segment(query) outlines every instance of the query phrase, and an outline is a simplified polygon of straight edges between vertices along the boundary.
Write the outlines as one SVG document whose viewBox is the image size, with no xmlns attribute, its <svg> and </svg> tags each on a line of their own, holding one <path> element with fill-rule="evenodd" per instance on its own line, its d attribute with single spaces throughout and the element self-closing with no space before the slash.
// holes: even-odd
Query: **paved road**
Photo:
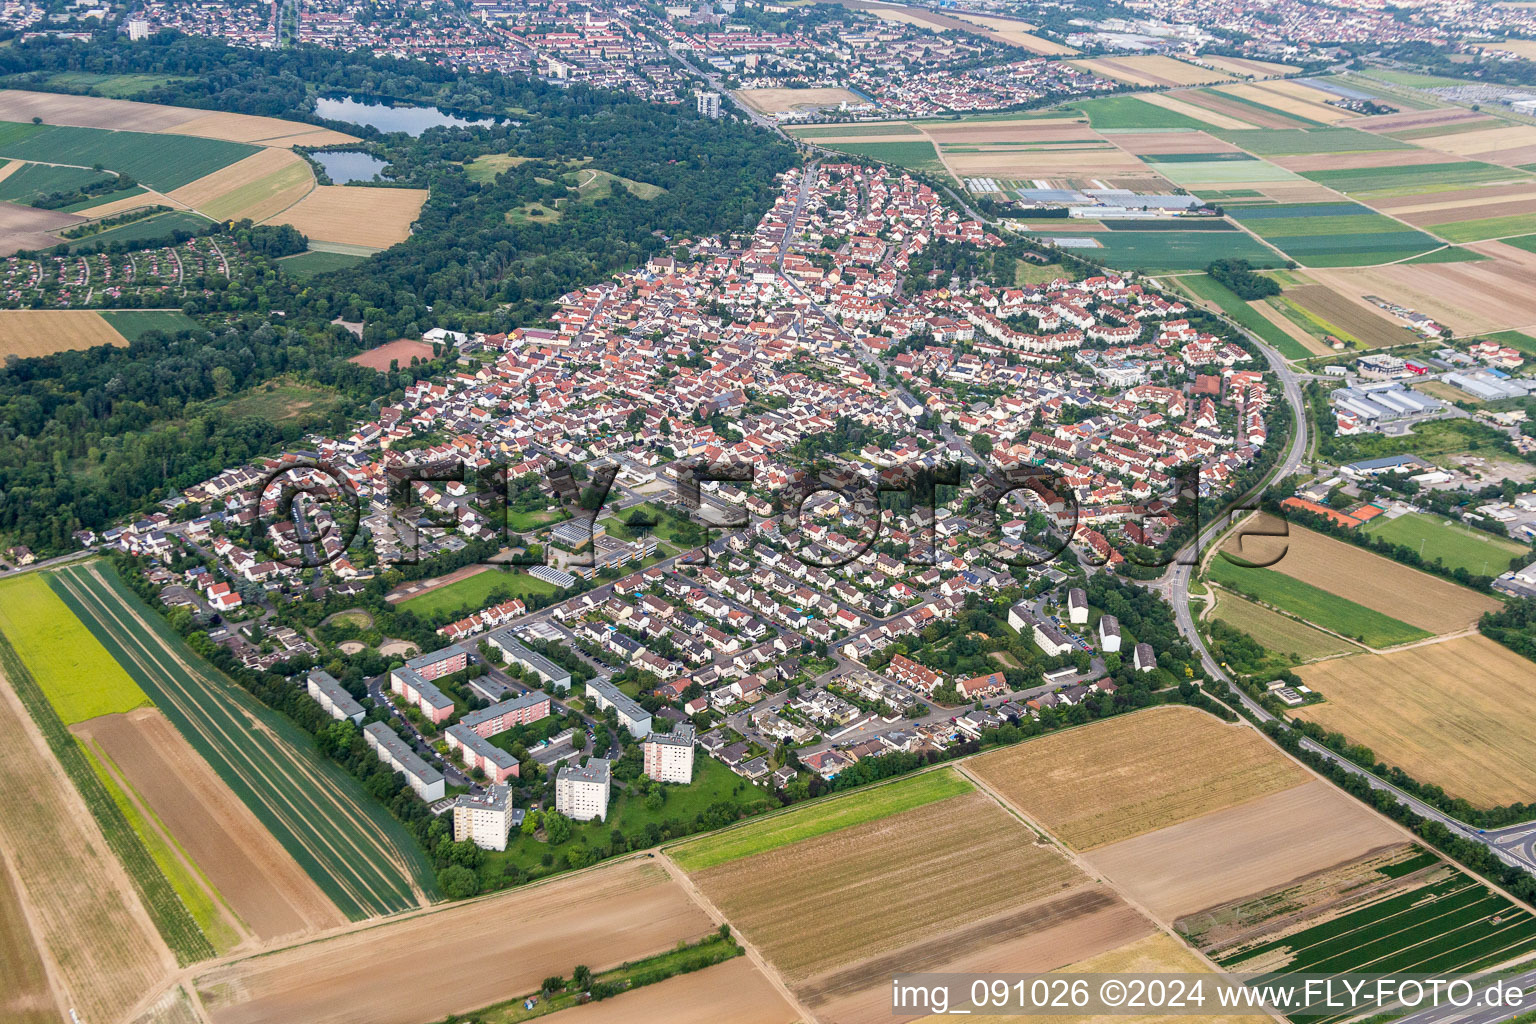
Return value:
<svg viewBox="0 0 1536 1024">
<path fill-rule="evenodd" d="M 1520 1006 L 1470 1006 L 1463 1008 L 1447 1005 L 1426 1009 L 1398 1019 L 1394 1024 L 1495 1024 L 1508 1018 L 1529 1011 L 1536 1003 L 1528 991 L 1536 986 L 1536 969 L 1504 977 L 1499 982 L 1505 993 L 1514 987 L 1528 993 Z M 1480 994 L 1479 998 L 1488 998 Z"/>
</svg>

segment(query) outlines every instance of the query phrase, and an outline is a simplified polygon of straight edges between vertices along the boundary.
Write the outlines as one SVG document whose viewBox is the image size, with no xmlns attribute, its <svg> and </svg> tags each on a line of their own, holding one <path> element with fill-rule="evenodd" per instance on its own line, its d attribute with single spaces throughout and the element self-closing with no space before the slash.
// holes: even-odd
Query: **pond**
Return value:
<svg viewBox="0 0 1536 1024">
<path fill-rule="evenodd" d="M 350 96 L 340 97 L 318 97 L 315 112 L 324 118 L 371 126 L 383 132 L 403 132 L 413 137 L 419 136 L 428 128 L 440 126 L 463 127 L 473 125 L 488 125 L 495 122 L 492 118 L 463 118 L 452 115 L 439 108 L 397 104 L 381 100 L 361 100 Z"/>
<path fill-rule="evenodd" d="M 356 150 L 339 150 L 333 151 L 312 153 L 311 157 L 319 164 L 334 184 L 340 185 L 358 182 L 369 182 L 387 166 L 387 162 L 367 152 Z"/>
</svg>

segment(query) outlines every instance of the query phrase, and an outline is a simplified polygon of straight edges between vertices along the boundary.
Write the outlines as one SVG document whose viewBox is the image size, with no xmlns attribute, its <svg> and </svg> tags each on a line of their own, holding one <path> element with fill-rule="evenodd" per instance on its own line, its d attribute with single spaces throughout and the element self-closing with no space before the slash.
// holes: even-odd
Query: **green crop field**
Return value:
<svg viewBox="0 0 1536 1024">
<path fill-rule="evenodd" d="M 1267 955 L 1266 965 L 1278 957 L 1285 961 L 1271 969 L 1286 974 L 1302 973 L 1335 974 L 1356 972 L 1445 974 L 1489 967 L 1536 949 L 1536 925 L 1530 913 L 1461 872 L 1448 868 L 1449 876 L 1353 910 L 1332 919 L 1272 941 L 1217 958 L 1219 965 L 1230 968 Z"/>
<path fill-rule="evenodd" d="M 1517 331 L 1507 331 L 1488 335 L 1487 338 L 1497 342 L 1501 345 L 1515 348 L 1532 356 L 1536 356 L 1536 337 Z"/>
<path fill-rule="evenodd" d="M 835 126 L 787 128 L 788 133 L 796 137 L 810 139 L 845 137 L 861 135 L 875 136 L 920 135 L 919 129 L 904 122 L 892 122 L 890 123 L 833 125 Z"/>
<path fill-rule="evenodd" d="M 1415 257 L 1404 262 L 1408 264 L 1420 264 L 1470 262 L 1481 261 L 1490 258 L 1482 254 L 1457 246 L 1446 246 Z"/>
<path fill-rule="evenodd" d="M 84 200 L 58 208 L 60 212 L 77 213 L 123 199 L 146 194 L 148 190 L 138 184 L 130 187 L 96 195 Z M 148 200 L 144 205 L 152 205 Z"/>
<path fill-rule="evenodd" d="M 153 924 L 181 965 L 215 956 L 215 950 L 89 763 L 82 747 L 66 727 L 26 663 L 20 658 L 8 635 L 0 634 L 0 667 L 62 769 L 77 790 L 109 846 L 133 884 Z"/>
<path fill-rule="evenodd" d="M 285 272 L 301 279 L 306 279 L 318 274 L 350 267 L 364 261 L 366 257 L 354 254 L 312 250 L 278 260 L 278 265 Z"/>
<path fill-rule="evenodd" d="M 7 637 L 62 721 L 68 725 L 103 715 L 124 712 L 152 703 L 149 697 L 121 667 L 50 588 L 43 574 L 32 572 L 0 582 L 0 631 Z"/>
<path fill-rule="evenodd" d="M 172 724 L 346 915 L 356 920 L 417 906 L 413 885 L 431 897 L 438 896 L 433 874 L 423 852 L 399 822 L 351 776 L 317 752 L 312 738 L 288 719 L 266 707 L 197 655 L 102 562 L 64 568 L 53 574 L 50 583 L 101 644 L 149 691 Z"/>
<path fill-rule="evenodd" d="M 695 872 L 812 837 L 879 819 L 973 790 L 970 783 L 948 769 L 929 772 L 870 789 L 796 805 L 793 809 L 670 848 L 667 854 L 685 870 Z"/>
<path fill-rule="evenodd" d="M 1340 635 L 1357 639 L 1372 648 L 1382 648 L 1427 638 L 1430 633 L 1271 569 L 1238 566 L 1219 556 L 1211 560 L 1208 575 L 1210 579 L 1255 600 L 1268 604 Z"/>
<path fill-rule="evenodd" d="M 26 204 L 54 193 L 70 192 L 87 185 L 113 178 L 109 173 L 96 171 L 88 167 L 59 167 L 27 163 L 0 180 L 0 200 Z"/>
<path fill-rule="evenodd" d="M 1120 231 L 1098 233 L 1093 236 L 1101 248 L 1071 250 L 1074 254 L 1103 262 L 1111 267 L 1152 272 L 1202 270 L 1212 262 L 1221 259 L 1244 259 L 1255 267 L 1276 267 L 1283 264 L 1283 257 L 1244 233 L 1203 231 Z M 1063 230 L 1060 234 L 1069 235 L 1071 231 Z"/>
<path fill-rule="evenodd" d="M 1313 354 L 1282 329 L 1271 322 L 1227 287 L 1206 273 L 1182 276 L 1174 280 L 1197 297 L 1216 303 L 1229 317 L 1273 347 L 1289 360 L 1309 359 Z"/>
<path fill-rule="evenodd" d="M 1294 173 L 1264 161 L 1250 158 L 1242 161 L 1227 160 L 1204 162 L 1193 162 L 1155 163 L 1156 171 L 1181 187 L 1189 188 L 1235 182 L 1272 182 L 1296 180 L 1299 176 Z"/>
<path fill-rule="evenodd" d="M 537 594 L 545 595 L 555 593 L 554 585 L 521 572 L 509 572 L 494 568 L 490 568 L 450 584 L 400 602 L 399 607 L 425 619 L 434 621 L 446 617 L 456 618 L 474 613 L 489 604 L 493 594 L 503 590 L 509 599 L 513 597 L 522 598 Z"/>
<path fill-rule="evenodd" d="M 0 157 L 92 167 L 98 164 L 107 169 L 124 173 L 158 191 L 169 192 L 259 151 L 255 146 L 190 136 L 50 125 L 26 125 L 0 121 Z"/>
<path fill-rule="evenodd" d="M 1248 96 L 1223 91 L 1218 87 L 1196 90 L 1202 93 L 1206 93 L 1226 101 L 1255 109 L 1276 118 L 1283 119 L 1288 124 L 1277 130 L 1288 130 L 1293 125 L 1299 128 L 1323 128 L 1327 127 L 1324 123 L 1291 111 L 1281 109 Z"/>
<path fill-rule="evenodd" d="M 940 160 L 932 142 L 925 140 L 920 141 L 880 142 L 861 143 L 857 142 L 840 142 L 825 144 L 830 148 L 853 155 L 864 156 L 882 163 L 946 177 L 949 173 Z"/>
<path fill-rule="evenodd" d="M 100 313 L 111 326 L 132 343 L 150 331 L 160 331 L 170 335 L 189 330 L 201 330 L 201 326 L 189 316 L 177 310 L 105 310 Z"/>
<path fill-rule="evenodd" d="M 1463 568 L 1474 574 L 1496 576 L 1507 569 L 1511 558 L 1520 555 L 1529 561 L 1531 549 L 1525 545 L 1431 515 L 1414 513 L 1393 518 L 1378 515 L 1363 527 L 1370 534 L 1409 547 L 1431 562 L 1437 559 L 1450 568 Z"/>
<path fill-rule="evenodd" d="M 1295 155 L 1337 152 L 1355 152 L 1398 149 L 1407 150 L 1414 148 L 1394 139 L 1349 128 L 1335 128 L 1308 130 L 1292 129 L 1240 130 L 1212 129 L 1210 133 L 1259 156 Z"/>
<path fill-rule="evenodd" d="M 1227 592 L 1221 592 L 1213 617 L 1246 633 L 1270 652 L 1297 660 L 1308 660 L 1332 655 L 1361 652 L 1358 646 Z"/>
<path fill-rule="evenodd" d="M 1302 176 L 1346 194 L 1381 197 L 1419 194 L 1449 187 L 1460 187 L 1494 182 L 1531 180 L 1529 174 L 1500 166 L 1469 160 L 1453 162 L 1415 165 L 1311 171 L 1302 172 Z"/>
<path fill-rule="evenodd" d="M 1088 100 L 1073 106 L 1088 117 L 1091 127 L 1097 130 L 1115 130 L 1142 131 L 1150 129 L 1183 129 L 1200 130 L 1209 129 L 1209 125 L 1186 115 L 1151 104 L 1132 96 L 1117 95 Z"/>
<path fill-rule="evenodd" d="M 173 243 L 175 231 L 194 233 L 212 223 L 210 219 L 191 211 L 173 210 L 84 237 L 69 244 L 69 252 L 92 249 L 99 245 L 105 246 L 115 242 L 163 242 L 168 245 Z"/>
<path fill-rule="evenodd" d="M 1456 242 L 1476 241 L 1524 234 L 1536 231 L 1536 214 L 1518 214 L 1506 216 L 1466 220 L 1435 225 L 1432 229 L 1436 234 L 1449 241 Z"/>
<path fill-rule="evenodd" d="M 1299 263 L 1311 266 L 1357 266 L 1394 261 L 1440 247 L 1441 243 L 1424 232 L 1404 227 L 1401 223 L 1359 204 L 1337 203 L 1283 204 L 1237 207 L 1229 210 L 1230 215 L 1254 232 L 1279 247 Z"/>
<path fill-rule="evenodd" d="M 52 75 L 48 79 L 48 85 L 69 91 L 86 90 L 92 94 L 110 98 L 130 98 L 159 87 L 193 79 L 187 76 L 144 74 L 101 74 L 82 72 L 66 72 Z"/>
</svg>

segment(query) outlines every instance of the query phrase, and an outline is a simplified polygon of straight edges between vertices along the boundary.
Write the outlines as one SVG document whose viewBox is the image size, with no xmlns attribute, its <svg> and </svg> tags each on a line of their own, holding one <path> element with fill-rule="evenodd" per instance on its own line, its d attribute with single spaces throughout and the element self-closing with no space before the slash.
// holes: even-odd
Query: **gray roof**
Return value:
<svg viewBox="0 0 1536 1024">
<path fill-rule="evenodd" d="M 570 675 L 568 670 L 540 654 L 529 649 L 519 641 L 512 629 L 507 628 L 492 633 L 488 638 L 491 643 L 503 651 L 505 655 L 543 676 L 553 680 L 564 679 L 569 683 Z"/>
<path fill-rule="evenodd" d="M 426 701 L 436 707 L 440 708 L 453 706 L 454 702 L 437 687 L 434 683 L 422 677 L 420 673 L 408 666 L 393 670 L 394 674 L 399 675 L 405 684 L 409 685 L 413 689 Z"/>
<path fill-rule="evenodd" d="M 441 772 L 427 763 L 384 722 L 373 722 L 364 726 L 365 733 L 372 737 L 377 745 L 385 749 L 393 761 L 400 765 L 402 770 L 413 776 L 426 786 L 443 779 Z"/>
<path fill-rule="evenodd" d="M 561 768 L 557 776 L 557 780 L 570 780 L 586 782 L 599 783 L 606 785 L 610 783 L 610 761 L 602 758 L 591 758 L 585 766 L 566 766 Z"/>
<path fill-rule="evenodd" d="M 308 675 L 308 682 L 320 690 L 343 715 L 351 717 L 363 714 L 364 710 L 360 703 L 333 677 L 323 669 L 315 669 Z"/>
<path fill-rule="evenodd" d="M 516 758 L 506 751 L 492 744 L 486 739 L 461 722 L 449 728 L 446 732 L 463 746 L 474 752 L 477 756 L 488 759 L 500 769 L 510 769 L 518 763 Z"/>
<path fill-rule="evenodd" d="M 587 687 L 596 691 L 606 702 L 614 707 L 621 718 L 636 722 L 649 719 L 651 714 L 607 679 L 596 678 L 587 682 Z"/>
<path fill-rule="evenodd" d="M 646 743 L 655 743 L 666 745 L 692 747 L 695 741 L 695 731 L 693 725 L 679 725 L 674 727 L 673 731 L 669 733 L 652 732 L 646 738 Z"/>
</svg>

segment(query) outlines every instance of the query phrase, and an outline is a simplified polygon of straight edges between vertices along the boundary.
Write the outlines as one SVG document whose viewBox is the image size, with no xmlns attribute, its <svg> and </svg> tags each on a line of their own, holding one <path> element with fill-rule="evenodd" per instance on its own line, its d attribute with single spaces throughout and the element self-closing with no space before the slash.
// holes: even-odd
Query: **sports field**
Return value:
<svg viewBox="0 0 1536 1024">
<path fill-rule="evenodd" d="M 1439 785 L 1449 794 L 1482 806 L 1536 802 L 1536 746 L 1526 725 L 1536 713 L 1536 665 L 1479 634 L 1379 655 L 1365 654 L 1304 666 L 1297 673 L 1327 701 L 1298 710 L 1295 714 L 1370 748 L 1382 761 L 1398 766 L 1422 782 Z"/>
<path fill-rule="evenodd" d="M 95 563 L 62 569 L 51 580 L 57 592 L 103 646 L 156 700 L 156 704 L 180 733 L 346 915 L 356 920 L 417 905 L 422 894 L 436 895 L 435 882 L 423 853 L 398 822 L 364 792 L 358 782 L 315 751 L 312 738 L 285 719 L 261 705 L 215 669 L 203 662 L 105 566 Z"/>
<path fill-rule="evenodd" d="M 66 726 L 105 714 L 124 712 L 150 704 L 150 699 L 50 588 L 43 574 L 32 572 L 0 582 L 0 627 Z"/>
<path fill-rule="evenodd" d="M 973 787 L 951 770 L 929 772 L 859 792 L 798 805 L 789 812 L 760 819 L 669 848 L 667 854 L 686 871 L 695 872 L 823 834 L 858 825 L 930 803 L 971 792 Z"/>
<path fill-rule="evenodd" d="M 1033 739 L 969 761 L 969 771 L 1075 850 L 1091 850 L 1304 782 L 1307 775 L 1251 729 L 1226 724 L 1203 712 L 1180 706 L 1166 706 L 1133 713 Z"/>
<path fill-rule="evenodd" d="M 529 575 L 525 572 L 510 572 L 492 567 L 488 567 L 449 584 L 401 601 L 399 607 L 432 621 L 449 616 L 457 617 L 468 616 L 490 604 L 492 596 L 503 592 L 508 595 L 504 600 L 514 597 L 525 597 L 537 594 L 545 595 L 555 593 L 554 585 Z"/>
<path fill-rule="evenodd" d="M 1507 569 L 1512 558 L 1529 552 L 1529 548 L 1510 539 L 1467 527 L 1439 517 L 1420 513 L 1411 513 L 1393 518 L 1377 516 L 1363 527 L 1368 533 L 1408 547 L 1429 561 L 1439 560 L 1448 567 L 1465 569 L 1474 574 L 1496 576 Z"/>
</svg>

